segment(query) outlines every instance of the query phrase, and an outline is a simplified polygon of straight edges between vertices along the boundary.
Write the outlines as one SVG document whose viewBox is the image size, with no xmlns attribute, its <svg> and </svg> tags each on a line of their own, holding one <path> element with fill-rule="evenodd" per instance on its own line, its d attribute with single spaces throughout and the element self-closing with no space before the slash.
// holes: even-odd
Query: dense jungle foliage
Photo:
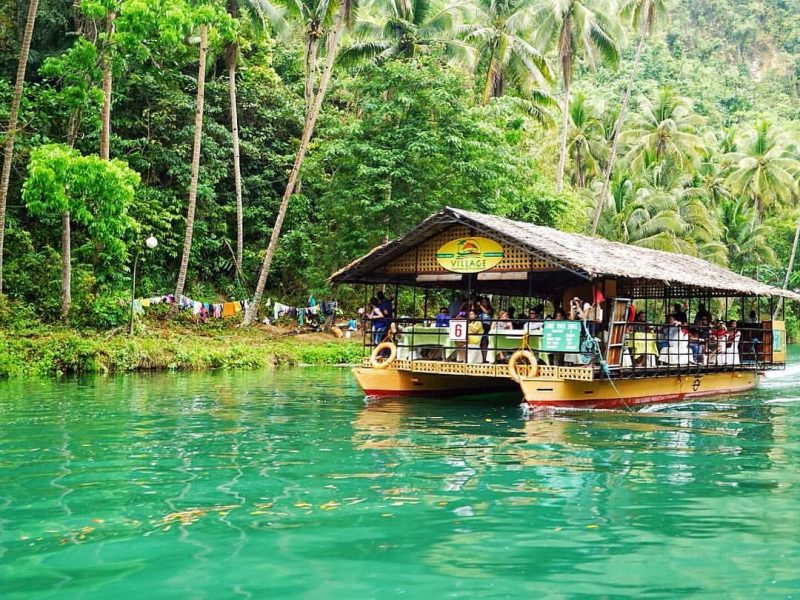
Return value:
<svg viewBox="0 0 800 600">
<path fill-rule="evenodd" d="M 3 320 L 69 318 L 75 326 L 105 328 L 124 323 L 132 263 L 139 252 L 139 296 L 174 292 L 183 255 L 188 261 L 185 294 L 208 301 L 252 296 L 304 131 L 316 119 L 271 266 L 264 293 L 288 302 L 327 295 L 326 277 L 343 265 L 447 204 L 587 233 L 592 230 L 597 198 L 602 198 L 597 234 L 626 243 L 698 255 L 774 285 L 784 285 L 795 233 L 800 167 L 800 0 L 364 0 L 361 4 L 346 0 L 39 0 L 15 134 L 8 189 L 0 307 Z M 28 0 L 0 0 L 0 125 L 4 142 L 29 6 Z M 62 257 L 69 251 L 71 306 L 65 316 Z M 615 142 L 615 130 L 630 77 L 632 94 Z M 237 187 L 241 188 L 241 258 L 237 257 Z M 207 44 L 202 95 L 198 95 L 198 62 Z M 196 194 L 192 233 L 186 237 L 187 209 Z M 110 127 L 104 128 L 103 104 L 110 89 Z M 237 185 L 233 144 L 238 144 L 241 179 Z M 791 271 L 788 286 L 800 285 L 800 272 Z M 151 234 L 159 240 L 152 251 L 142 241 Z M 193 152 L 198 152 L 199 170 L 193 178 Z M 238 125 L 231 127 L 233 97 Z"/>
</svg>

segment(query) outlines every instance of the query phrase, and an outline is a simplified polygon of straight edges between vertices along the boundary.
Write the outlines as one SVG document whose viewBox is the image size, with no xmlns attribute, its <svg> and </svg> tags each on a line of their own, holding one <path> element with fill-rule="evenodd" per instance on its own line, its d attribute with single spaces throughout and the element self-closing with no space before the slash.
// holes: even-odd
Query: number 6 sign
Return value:
<svg viewBox="0 0 800 600">
<path fill-rule="evenodd" d="M 454 341 L 466 341 L 467 337 L 467 324 L 466 320 L 451 320 L 449 323 L 449 340 Z"/>
</svg>

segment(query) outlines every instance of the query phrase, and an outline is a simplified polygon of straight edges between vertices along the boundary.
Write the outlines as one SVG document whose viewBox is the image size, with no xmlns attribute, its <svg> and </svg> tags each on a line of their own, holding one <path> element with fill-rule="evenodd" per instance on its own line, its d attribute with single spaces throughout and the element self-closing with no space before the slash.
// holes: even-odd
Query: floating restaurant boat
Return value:
<svg viewBox="0 0 800 600">
<path fill-rule="evenodd" d="M 368 396 L 475 394 L 482 391 L 515 390 L 532 407 L 611 408 L 743 392 L 756 386 L 767 371 L 786 367 L 786 335 L 782 316 L 784 301 L 800 299 L 798 294 L 767 285 L 695 257 L 637 247 L 484 214 L 446 207 L 404 235 L 376 248 L 331 276 L 331 283 L 385 287 L 400 303 L 386 319 L 372 319 L 373 331 L 365 332 L 365 359 L 353 373 Z M 489 298 L 496 309 L 537 307 L 528 320 L 459 314 L 447 315 L 438 307 L 448 304 L 455 314 L 461 302 L 476 296 Z M 433 326 L 436 312 L 442 312 L 439 327 Z M 711 311 L 731 327 L 719 326 Z M 543 308 L 559 318 L 536 314 Z M 562 318 L 572 308 L 575 321 Z M 670 312 L 681 322 L 670 321 Z"/>
</svg>

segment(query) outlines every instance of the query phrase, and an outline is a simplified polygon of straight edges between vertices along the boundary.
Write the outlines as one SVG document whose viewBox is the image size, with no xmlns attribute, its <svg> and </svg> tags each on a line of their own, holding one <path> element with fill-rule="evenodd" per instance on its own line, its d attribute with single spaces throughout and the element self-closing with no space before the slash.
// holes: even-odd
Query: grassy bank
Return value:
<svg viewBox="0 0 800 600">
<path fill-rule="evenodd" d="M 323 333 L 293 335 L 275 330 L 231 328 L 211 330 L 201 328 L 182 328 L 172 327 L 148 331 L 130 338 L 122 332 L 80 332 L 68 329 L 44 328 L 28 331 L 0 331 L 0 378 L 62 375 L 92 373 L 119 373 L 164 370 L 198 370 L 248 368 L 299 364 L 328 365 L 359 362 L 363 345 L 357 340 L 340 340 Z"/>
</svg>

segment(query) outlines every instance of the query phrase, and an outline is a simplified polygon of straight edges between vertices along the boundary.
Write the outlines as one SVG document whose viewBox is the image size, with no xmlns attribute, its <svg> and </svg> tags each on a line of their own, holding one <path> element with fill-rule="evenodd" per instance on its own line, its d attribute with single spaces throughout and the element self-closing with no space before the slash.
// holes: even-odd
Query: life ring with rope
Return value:
<svg viewBox="0 0 800 600">
<path fill-rule="evenodd" d="M 370 363 L 374 369 L 383 369 L 390 365 L 397 358 L 397 347 L 393 342 L 385 341 L 376 346 L 373 350 L 370 357 Z M 390 351 L 388 357 L 384 356 L 383 354 L 386 350 Z"/>
<path fill-rule="evenodd" d="M 529 350 L 517 350 L 510 358 L 508 364 L 509 374 L 512 380 L 518 383 L 521 381 L 522 376 L 517 369 L 517 364 L 521 359 L 527 361 L 530 367 L 526 377 L 535 378 L 538 374 L 538 362 L 533 352 Z"/>
</svg>

